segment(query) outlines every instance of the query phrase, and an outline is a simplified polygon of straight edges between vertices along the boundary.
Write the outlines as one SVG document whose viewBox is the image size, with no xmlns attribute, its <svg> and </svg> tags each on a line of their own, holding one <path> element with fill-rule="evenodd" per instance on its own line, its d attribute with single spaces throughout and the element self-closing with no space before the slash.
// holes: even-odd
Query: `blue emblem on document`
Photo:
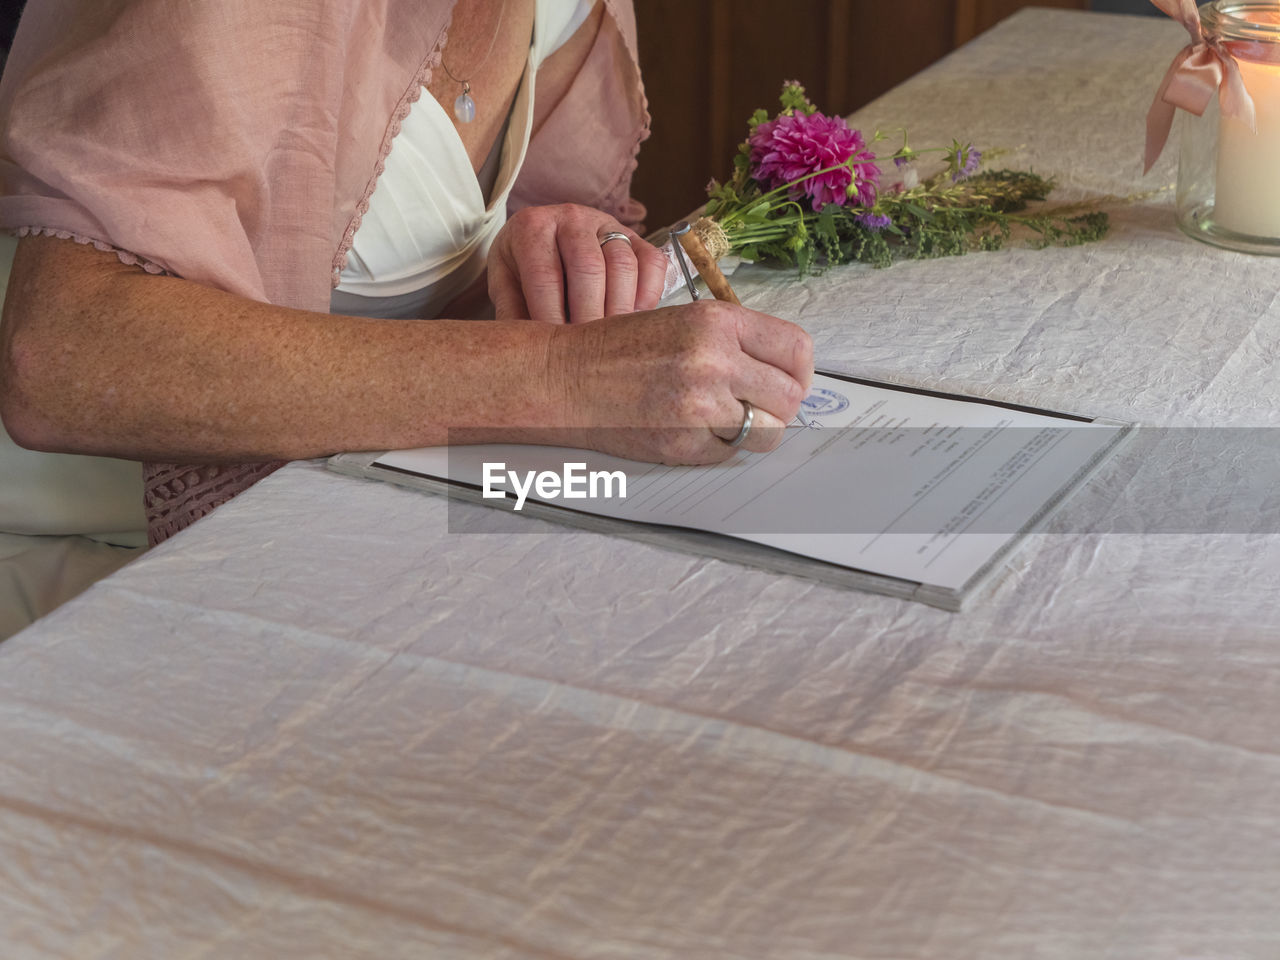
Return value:
<svg viewBox="0 0 1280 960">
<path fill-rule="evenodd" d="M 825 388 L 815 387 L 811 392 L 802 402 L 802 407 L 805 413 L 810 416 L 829 416 L 840 413 L 848 408 L 850 404 L 849 399 L 844 395 Z"/>
</svg>

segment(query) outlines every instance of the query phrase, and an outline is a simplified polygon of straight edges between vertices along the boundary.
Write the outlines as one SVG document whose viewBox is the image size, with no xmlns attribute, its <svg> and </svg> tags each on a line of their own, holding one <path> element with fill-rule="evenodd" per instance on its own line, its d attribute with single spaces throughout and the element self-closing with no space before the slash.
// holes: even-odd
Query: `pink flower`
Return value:
<svg viewBox="0 0 1280 960">
<path fill-rule="evenodd" d="M 811 198 L 813 210 L 819 211 L 828 203 L 844 205 L 855 200 L 857 205 L 869 207 L 874 203 L 880 172 L 859 131 L 849 128 L 844 119 L 819 113 L 805 114 L 797 112 L 760 123 L 749 138 L 752 176 L 767 189 L 782 187 L 819 170 L 838 165 L 842 166 L 792 186 L 788 193 L 792 199 Z"/>
</svg>

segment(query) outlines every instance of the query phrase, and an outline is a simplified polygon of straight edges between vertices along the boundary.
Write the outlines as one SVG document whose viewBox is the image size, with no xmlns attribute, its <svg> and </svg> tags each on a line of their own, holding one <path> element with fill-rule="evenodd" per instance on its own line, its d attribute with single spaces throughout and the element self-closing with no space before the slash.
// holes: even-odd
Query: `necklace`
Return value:
<svg viewBox="0 0 1280 960">
<path fill-rule="evenodd" d="M 454 115 L 460 123 L 471 123 L 476 117 L 476 103 L 470 94 L 471 90 L 469 79 L 460 78 L 454 75 L 445 62 L 442 53 L 441 64 L 447 75 L 453 82 L 462 84 L 462 92 L 454 101 Z M 503 0 L 494 34 L 489 46 L 482 60 L 471 71 L 472 78 L 484 66 L 493 50 L 500 31 L 508 0 Z"/>
</svg>

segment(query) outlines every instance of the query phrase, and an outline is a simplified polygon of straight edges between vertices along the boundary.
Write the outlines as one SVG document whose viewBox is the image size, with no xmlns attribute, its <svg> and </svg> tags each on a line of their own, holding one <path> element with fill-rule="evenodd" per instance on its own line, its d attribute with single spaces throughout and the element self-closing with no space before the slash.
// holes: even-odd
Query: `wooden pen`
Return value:
<svg viewBox="0 0 1280 960">
<path fill-rule="evenodd" d="M 716 299 L 742 305 L 725 276 L 699 236 L 691 229 L 685 229 L 679 233 L 679 228 L 688 224 L 681 223 L 673 232 L 684 250 Z"/>
</svg>

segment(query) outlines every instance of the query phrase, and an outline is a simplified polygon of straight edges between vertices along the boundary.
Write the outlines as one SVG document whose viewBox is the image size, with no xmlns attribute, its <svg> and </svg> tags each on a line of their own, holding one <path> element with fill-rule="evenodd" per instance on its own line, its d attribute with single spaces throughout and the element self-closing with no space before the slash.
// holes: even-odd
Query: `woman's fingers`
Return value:
<svg viewBox="0 0 1280 960">
<path fill-rule="evenodd" d="M 808 391 L 813 362 L 809 361 L 808 374 L 798 380 L 796 374 L 744 354 L 736 376 L 730 388 L 736 397 L 752 402 L 757 411 L 768 415 L 767 420 L 759 422 L 777 426 L 784 426 L 793 420 L 800 405 Z M 802 346 L 802 355 L 808 355 Z"/>
<path fill-rule="evenodd" d="M 638 311 L 647 311 L 656 308 L 662 296 L 668 267 L 668 259 L 660 248 L 631 234 L 640 242 L 634 244 L 638 262 L 638 275 L 636 296 L 634 309 Z"/>
<path fill-rule="evenodd" d="M 767 452 L 777 447 L 785 435 L 785 423 L 769 411 L 746 400 L 739 399 L 739 419 L 736 425 L 712 429 L 712 433 L 717 440 L 731 448 L 738 448 L 751 452 Z"/>
<path fill-rule="evenodd" d="M 633 312 L 637 309 L 636 301 L 639 276 L 639 261 L 635 244 L 644 242 L 629 231 L 618 229 L 604 232 L 599 247 L 606 265 L 606 290 L 601 316 L 611 316 Z"/>
<path fill-rule="evenodd" d="M 502 254 L 495 249 L 490 254 L 487 267 L 489 300 L 494 304 L 494 317 L 499 320 L 526 319 L 530 317 L 531 313 L 515 274 L 512 264 L 508 264 Z"/>
<path fill-rule="evenodd" d="M 653 308 L 660 299 L 667 261 L 658 249 L 602 211 L 571 204 L 524 208 L 513 215 L 494 241 L 489 260 L 489 285 L 497 319 L 527 318 L 552 323 L 585 323 L 609 316 Z"/>
<path fill-rule="evenodd" d="M 565 283 L 566 321 L 574 323 L 588 322 L 604 317 L 606 294 L 610 266 L 600 242 L 601 227 L 599 219 L 605 215 L 591 216 L 579 212 L 587 208 L 570 208 L 566 211 L 556 208 L 543 208 L 555 212 L 557 217 L 554 252 L 558 254 Z M 618 257 L 615 250 L 611 252 L 616 270 Z M 628 268 L 634 273 L 634 266 Z"/>
<path fill-rule="evenodd" d="M 739 318 L 737 326 L 738 342 L 743 354 L 760 362 L 763 366 L 750 368 L 759 377 L 769 370 L 783 373 L 800 385 L 801 392 L 796 404 L 803 400 L 812 382 L 813 368 L 812 341 L 800 327 L 782 319 L 746 310 Z"/>
</svg>

